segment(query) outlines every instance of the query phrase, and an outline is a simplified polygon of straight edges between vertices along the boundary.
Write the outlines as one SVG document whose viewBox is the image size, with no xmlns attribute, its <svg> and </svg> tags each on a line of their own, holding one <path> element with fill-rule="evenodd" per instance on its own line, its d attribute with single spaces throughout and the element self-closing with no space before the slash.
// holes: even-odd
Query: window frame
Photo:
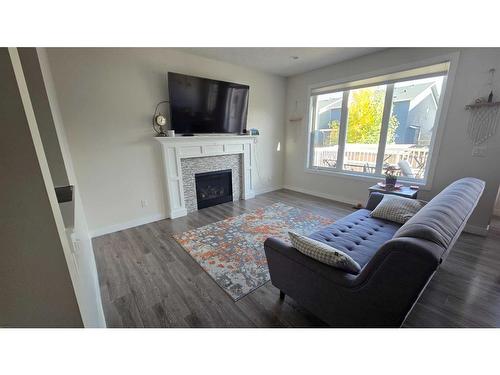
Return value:
<svg viewBox="0 0 500 375">
<path fill-rule="evenodd" d="M 441 75 L 443 73 L 423 73 L 404 78 L 381 80 L 376 79 L 412 70 L 416 70 L 443 63 L 448 63 L 448 71 L 444 79 L 433 129 L 428 158 L 422 179 L 414 179 L 398 176 L 399 181 L 417 185 L 423 190 L 431 190 L 437 161 L 437 157 L 445 124 L 459 56 L 459 51 L 445 55 L 442 55 L 412 63 L 357 75 L 333 81 L 329 81 L 310 85 L 307 90 L 308 99 L 306 135 L 307 143 L 307 151 L 305 163 L 305 172 L 326 175 L 335 176 L 370 182 L 378 181 L 384 176 L 381 172 L 386 145 L 388 122 L 392 108 L 392 97 L 395 83 Z M 376 168 L 375 173 L 369 173 L 348 171 L 342 170 L 346 140 L 348 99 L 350 90 L 384 84 L 387 85 L 383 116 L 378 148 Z M 319 95 L 334 92 L 343 92 L 343 98 L 339 131 L 339 145 L 336 167 L 313 167 L 314 153 L 314 144 L 313 129 L 315 125 L 316 109 L 316 102 Z M 368 81 L 364 84 L 352 84 L 359 81 Z M 328 90 L 329 87 L 338 87 L 338 89 Z M 326 91 L 317 92 L 322 89 Z"/>
</svg>

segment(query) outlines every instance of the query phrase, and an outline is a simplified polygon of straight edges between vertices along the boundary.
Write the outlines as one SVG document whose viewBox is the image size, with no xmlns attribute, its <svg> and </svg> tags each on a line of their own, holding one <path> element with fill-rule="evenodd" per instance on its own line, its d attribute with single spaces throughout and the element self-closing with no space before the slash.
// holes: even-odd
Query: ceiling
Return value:
<svg viewBox="0 0 500 375">
<path fill-rule="evenodd" d="M 371 53 L 381 50 L 383 48 L 306 48 L 302 47 L 292 48 L 274 48 L 267 47 L 257 48 L 253 47 L 249 48 L 215 47 L 217 48 L 182 48 L 182 51 L 209 58 L 245 66 L 285 77 L 302 73 Z"/>
</svg>

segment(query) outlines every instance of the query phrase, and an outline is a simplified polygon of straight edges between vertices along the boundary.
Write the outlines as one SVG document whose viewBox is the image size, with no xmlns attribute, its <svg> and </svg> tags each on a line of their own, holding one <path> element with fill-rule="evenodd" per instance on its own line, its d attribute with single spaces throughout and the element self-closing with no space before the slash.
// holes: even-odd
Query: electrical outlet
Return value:
<svg viewBox="0 0 500 375">
<path fill-rule="evenodd" d="M 148 206 L 148 201 L 144 199 L 142 200 L 141 201 L 141 207 L 144 208 Z"/>
<path fill-rule="evenodd" d="M 475 146 L 473 147 L 472 156 L 475 157 L 486 157 L 486 147 L 485 145 L 481 145 L 479 146 Z"/>
</svg>

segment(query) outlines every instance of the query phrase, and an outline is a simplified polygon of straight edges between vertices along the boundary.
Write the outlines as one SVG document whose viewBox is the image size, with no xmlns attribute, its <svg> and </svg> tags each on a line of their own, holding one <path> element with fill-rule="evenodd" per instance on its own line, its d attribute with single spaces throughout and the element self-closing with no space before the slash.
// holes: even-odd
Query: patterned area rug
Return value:
<svg viewBox="0 0 500 375">
<path fill-rule="evenodd" d="M 173 236 L 182 246 L 218 284 L 222 288 L 236 301 L 265 283 L 270 279 L 263 243 L 269 237 L 276 237 L 288 242 L 288 231 L 292 230 L 298 233 L 307 235 L 323 227 L 333 223 L 333 219 L 316 215 L 304 210 L 288 206 L 281 203 L 277 203 L 270 206 L 186 232 Z"/>
</svg>

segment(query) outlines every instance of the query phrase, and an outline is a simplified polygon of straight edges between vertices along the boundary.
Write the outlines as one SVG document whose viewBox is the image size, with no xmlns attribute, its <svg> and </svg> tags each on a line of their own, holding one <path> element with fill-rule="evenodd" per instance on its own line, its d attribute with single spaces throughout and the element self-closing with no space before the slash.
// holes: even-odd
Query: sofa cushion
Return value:
<svg viewBox="0 0 500 375">
<path fill-rule="evenodd" d="M 361 269 L 358 263 L 355 261 L 348 255 L 344 252 L 324 243 L 293 232 L 289 232 L 289 236 L 293 247 L 302 253 L 325 264 L 335 267 L 350 273 L 357 274 Z"/>
<path fill-rule="evenodd" d="M 396 223 L 371 217 L 369 210 L 361 209 L 337 221 L 333 224 L 307 236 L 324 243 L 344 252 L 359 264 L 361 268 L 372 258 L 382 244 L 391 239 L 401 225 Z"/>
<path fill-rule="evenodd" d="M 425 205 L 425 202 L 416 199 L 412 199 L 393 195 L 385 194 L 381 201 L 371 213 L 371 216 L 391 221 L 402 224 L 406 223 L 413 216 Z"/>
<path fill-rule="evenodd" d="M 478 201 L 484 188 L 484 182 L 478 179 L 472 178 L 464 178 L 451 184 L 435 197 L 396 232 L 394 237 L 412 237 L 424 239 L 434 242 L 444 248 L 448 248 L 454 239 L 460 232 Z"/>
</svg>

